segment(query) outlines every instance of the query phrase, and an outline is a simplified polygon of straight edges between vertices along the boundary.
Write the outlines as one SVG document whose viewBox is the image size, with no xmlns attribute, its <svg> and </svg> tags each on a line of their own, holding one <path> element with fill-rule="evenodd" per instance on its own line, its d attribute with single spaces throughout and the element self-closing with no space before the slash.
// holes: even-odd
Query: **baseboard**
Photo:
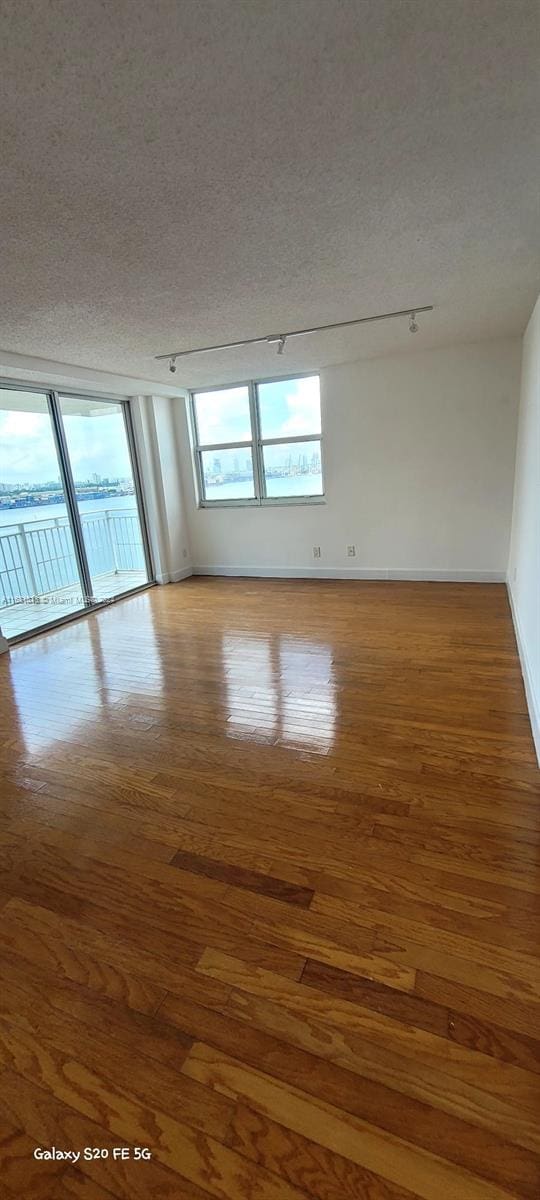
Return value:
<svg viewBox="0 0 540 1200">
<path fill-rule="evenodd" d="M 185 579 L 189 577 L 194 573 L 191 567 L 187 567 L 180 570 L 171 573 L 171 582 L 178 582 Z"/>
<path fill-rule="evenodd" d="M 507 590 L 520 661 L 533 739 L 539 765 L 540 767 L 540 701 L 536 698 L 532 675 L 515 605 L 510 584 L 507 579 Z"/>
<path fill-rule="evenodd" d="M 178 582 L 189 577 L 194 573 L 191 567 L 187 567 L 171 573 L 160 573 L 156 575 L 156 582 L 161 585 L 167 584 L 173 582 Z"/>
<path fill-rule="evenodd" d="M 243 566 L 241 567 L 196 565 L 191 572 L 196 575 L 229 576 L 233 577 L 341 579 L 360 580 L 387 580 L 452 582 L 505 583 L 505 572 L 471 571 L 448 571 L 436 570 L 376 568 L 372 569 L 352 568 L 308 568 Z"/>
</svg>

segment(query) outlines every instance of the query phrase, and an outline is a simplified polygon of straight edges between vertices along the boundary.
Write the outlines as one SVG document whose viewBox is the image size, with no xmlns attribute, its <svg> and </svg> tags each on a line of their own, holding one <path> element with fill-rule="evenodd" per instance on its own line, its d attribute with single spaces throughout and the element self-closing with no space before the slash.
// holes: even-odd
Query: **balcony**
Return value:
<svg viewBox="0 0 540 1200">
<path fill-rule="evenodd" d="M 59 516 L 0 526 L 0 627 L 7 638 L 13 637 L 49 622 L 82 610 L 84 603 L 68 516 Z M 81 514 L 84 541 L 92 583 L 92 597 L 96 600 L 104 600 L 147 583 L 148 579 L 137 509 L 133 507 L 103 509 Z"/>
</svg>

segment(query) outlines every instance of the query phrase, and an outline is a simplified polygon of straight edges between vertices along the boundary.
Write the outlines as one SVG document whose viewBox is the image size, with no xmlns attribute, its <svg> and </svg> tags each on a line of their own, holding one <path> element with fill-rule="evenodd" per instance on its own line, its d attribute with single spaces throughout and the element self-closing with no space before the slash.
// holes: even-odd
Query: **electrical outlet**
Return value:
<svg viewBox="0 0 540 1200">
<path fill-rule="evenodd" d="M 187 550 L 184 546 L 183 551 L 183 557 L 184 559 L 187 558 L 188 554 Z"/>
<path fill-rule="evenodd" d="M 321 556 L 321 550 L 320 546 L 313 546 L 313 557 L 316 558 L 320 558 Z"/>
<path fill-rule="evenodd" d="M 355 545 L 348 545 L 347 548 L 347 556 L 349 557 L 353 557 L 357 554 L 356 553 Z"/>
</svg>

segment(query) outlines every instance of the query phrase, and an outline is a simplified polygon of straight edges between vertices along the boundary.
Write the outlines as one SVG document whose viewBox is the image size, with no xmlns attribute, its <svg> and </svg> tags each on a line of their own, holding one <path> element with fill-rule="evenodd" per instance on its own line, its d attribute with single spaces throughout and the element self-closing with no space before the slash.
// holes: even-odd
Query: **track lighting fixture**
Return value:
<svg viewBox="0 0 540 1200">
<path fill-rule="evenodd" d="M 180 350 L 174 353 L 162 354 L 155 356 L 158 361 L 165 359 L 169 361 L 169 369 L 172 373 L 176 373 L 176 359 L 179 357 L 225 350 L 265 343 L 272 345 L 277 345 L 277 352 L 280 356 L 284 351 L 286 340 L 290 338 L 350 327 L 357 325 L 401 317 L 409 317 L 409 332 L 414 333 L 418 332 L 418 325 L 416 319 L 418 313 L 433 311 L 433 306 L 429 305 L 375 315 L 304 329 L 291 330 L 284 333 L 251 338 L 227 343 L 196 348 L 189 350 Z"/>
</svg>

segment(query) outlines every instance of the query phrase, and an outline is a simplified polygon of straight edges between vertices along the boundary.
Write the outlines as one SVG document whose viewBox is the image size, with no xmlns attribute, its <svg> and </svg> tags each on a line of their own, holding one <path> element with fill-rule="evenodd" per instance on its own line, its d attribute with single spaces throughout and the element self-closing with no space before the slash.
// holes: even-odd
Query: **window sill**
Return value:
<svg viewBox="0 0 540 1200">
<path fill-rule="evenodd" d="M 260 499 L 217 500 L 199 501 L 197 507 L 201 509 L 247 508 L 282 507 L 320 505 L 326 503 L 326 495 L 311 497 L 281 497 Z"/>
</svg>

